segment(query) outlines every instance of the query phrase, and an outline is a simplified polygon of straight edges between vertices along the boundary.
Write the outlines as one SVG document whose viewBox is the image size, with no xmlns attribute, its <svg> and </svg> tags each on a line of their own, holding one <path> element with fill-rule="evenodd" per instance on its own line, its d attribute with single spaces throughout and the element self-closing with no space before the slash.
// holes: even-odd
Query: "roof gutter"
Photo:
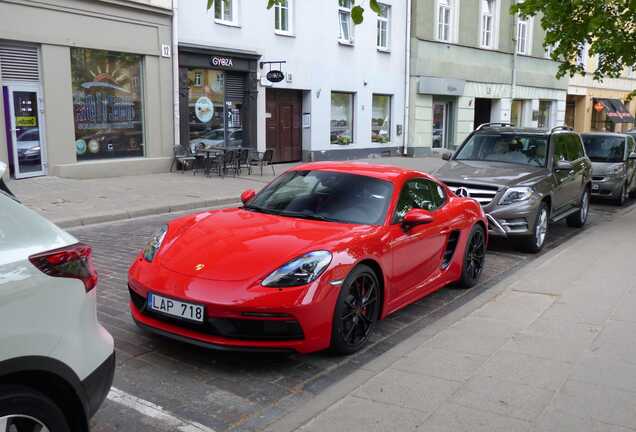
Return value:
<svg viewBox="0 0 636 432">
<path fill-rule="evenodd" d="M 179 104 L 180 100 L 179 93 L 179 78 L 178 33 L 178 0 L 172 0 L 172 47 L 173 81 L 173 114 L 174 122 L 173 126 L 174 130 L 174 146 L 180 145 L 180 111 Z"/>
</svg>

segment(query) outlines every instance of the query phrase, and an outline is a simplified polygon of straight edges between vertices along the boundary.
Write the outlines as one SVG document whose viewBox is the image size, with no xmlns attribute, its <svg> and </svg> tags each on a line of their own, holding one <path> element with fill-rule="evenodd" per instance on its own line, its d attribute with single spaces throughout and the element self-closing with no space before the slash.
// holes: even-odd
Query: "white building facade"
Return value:
<svg viewBox="0 0 636 432">
<path fill-rule="evenodd" d="M 217 0 L 215 10 L 207 11 L 205 0 L 179 1 L 177 14 L 179 47 L 179 127 L 181 144 L 225 142 L 228 147 L 237 144 L 262 151 L 273 149 L 275 162 L 306 160 L 340 160 L 399 153 L 404 146 L 407 2 L 402 0 L 384 0 L 380 17 L 367 9 L 363 24 L 354 27 L 351 17 L 352 0 L 288 1 L 268 11 L 265 0 Z"/>
</svg>

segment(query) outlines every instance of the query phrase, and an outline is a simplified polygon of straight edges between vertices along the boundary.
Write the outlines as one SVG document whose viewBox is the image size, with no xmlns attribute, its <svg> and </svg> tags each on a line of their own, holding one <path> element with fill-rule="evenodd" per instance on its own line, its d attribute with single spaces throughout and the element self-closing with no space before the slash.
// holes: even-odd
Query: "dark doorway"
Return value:
<svg viewBox="0 0 636 432">
<path fill-rule="evenodd" d="M 477 98 L 475 99 L 474 122 L 474 129 L 485 123 L 490 123 L 491 119 L 492 101 L 491 99 Z"/>
<path fill-rule="evenodd" d="M 302 92 L 293 90 L 267 89 L 266 98 L 266 108 L 268 115 L 266 122 L 266 149 L 274 149 L 273 162 L 293 162 L 301 160 L 302 156 L 301 131 Z"/>
</svg>

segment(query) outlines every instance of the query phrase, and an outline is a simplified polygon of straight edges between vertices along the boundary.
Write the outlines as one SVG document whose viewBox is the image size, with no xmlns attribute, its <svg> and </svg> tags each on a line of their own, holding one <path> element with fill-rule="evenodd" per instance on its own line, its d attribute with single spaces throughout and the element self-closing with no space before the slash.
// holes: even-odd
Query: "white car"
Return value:
<svg viewBox="0 0 636 432">
<path fill-rule="evenodd" d="M 47 431 L 51 432 L 88 431 L 90 418 L 97 410 L 106 397 L 112 383 L 115 365 L 113 338 L 98 322 L 96 311 L 96 293 L 97 275 L 93 266 L 90 246 L 79 243 L 76 239 L 21 204 L 12 196 L 1 178 L 7 166 L 0 162 L 0 432 Z"/>
</svg>

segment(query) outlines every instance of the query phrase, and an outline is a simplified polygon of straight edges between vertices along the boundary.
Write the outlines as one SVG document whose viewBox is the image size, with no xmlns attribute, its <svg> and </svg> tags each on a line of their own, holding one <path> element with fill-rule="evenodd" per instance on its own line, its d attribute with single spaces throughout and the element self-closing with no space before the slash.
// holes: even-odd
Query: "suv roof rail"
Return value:
<svg viewBox="0 0 636 432">
<path fill-rule="evenodd" d="M 478 131 L 484 128 L 494 126 L 514 126 L 510 123 L 500 122 L 493 122 L 491 123 L 485 123 L 478 126 L 475 130 L 476 131 Z"/>
<path fill-rule="evenodd" d="M 570 131 L 574 131 L 574 129 L 568 126 L 564 126 L 564 125 L 562 126 L 556 126 L 550 129 L 550 133 L 553 133 L 560 130 Z"/>
</svg>

